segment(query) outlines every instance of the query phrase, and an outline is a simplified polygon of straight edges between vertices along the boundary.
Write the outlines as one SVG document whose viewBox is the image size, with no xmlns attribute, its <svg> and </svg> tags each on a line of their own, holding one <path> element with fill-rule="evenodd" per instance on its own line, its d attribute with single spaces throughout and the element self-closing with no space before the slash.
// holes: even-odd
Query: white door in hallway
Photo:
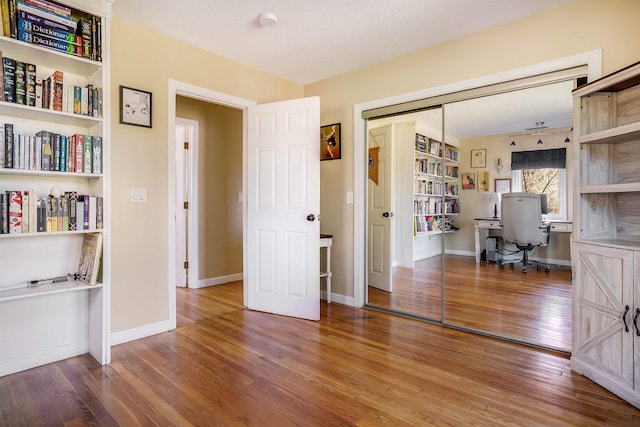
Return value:
<svg viewBox="0 0 640 427">
<path fill-rule="evenodd" d="M 320 102 L 318 97 L 307 98 L 252 106 L 248 108 L 247 191 L 247 264 L 246 269 L 247 305 L 250 309 L 314 320 L 320 319 L 319 258 L 319 216 L 320 212 L 319 193 L 319 172 Z"/>
<path fill-rule="evenodd" d="M 392 232 L 394 220 L 393 213 L 393 176 L 393 158 L 392 125 L 387 125 L 369 130 L 368 146 L 378 150 L 377 183 L 370 179 L 368 181 L 368 258 L 367 263 L 368 285 L 388 292 L 392 292 Z"/>
</svg>

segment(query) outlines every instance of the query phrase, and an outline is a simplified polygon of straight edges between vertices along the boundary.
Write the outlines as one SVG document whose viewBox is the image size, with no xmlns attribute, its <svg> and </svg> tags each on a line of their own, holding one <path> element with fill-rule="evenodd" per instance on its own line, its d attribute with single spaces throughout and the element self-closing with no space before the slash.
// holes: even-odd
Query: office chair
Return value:
<svg viewBox="0 0 640 427">
<path fill-rule="evenodd" d="M 522 272 L 527 273 L 527 265 L 530 265 L 529 258 L 529 252 L 540 246 L 546 246 L 548 243 L 550 228 L 550 224 L 542 222 L 541 203 L 541 198 L 540 194 L 530 193 L 507 193 L 502 195 L 501 216 L 503 240 L 507 243 L 511 243 L 515 244 L 519 251 L 523 251 L 522 266 Z M 541 264 L 536 261 L 536 269 L 541 270 Z M 544 270 L 549 273 L 550 269 L 547 264 Z M 499 268 L 505 268 L 502 263 Z"/>
</svg>

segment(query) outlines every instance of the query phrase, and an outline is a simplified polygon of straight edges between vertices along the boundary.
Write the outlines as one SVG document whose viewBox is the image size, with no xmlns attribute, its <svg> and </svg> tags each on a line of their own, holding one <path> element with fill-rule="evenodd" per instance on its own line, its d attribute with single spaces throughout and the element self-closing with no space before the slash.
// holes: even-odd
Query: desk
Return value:
<svg viewBox="0 0 640 427">
<path fill-rule="evenodd" d="M 320 278 L 326 277 L 326 297 L 327 303 L 331 303 L 331 280 L 332 276 L 331 267 L 331 253 L 332 239 L 332 235 L 324 234 L 320 234 L 320 248 L 326 248 L 326 272 L 320 272 Z"/>
<path fill-rule="evenodd" d="M 475 226 L 475 255 L 476 263 L 480 262 L 480 247 L 481 230 L 501 230 L 502 228 L 500 219 L 488 218 L 474 218 Z M 572 221 L 550 221 L 550 231 L 553 232 L 572 233 Z"/>
</svg>

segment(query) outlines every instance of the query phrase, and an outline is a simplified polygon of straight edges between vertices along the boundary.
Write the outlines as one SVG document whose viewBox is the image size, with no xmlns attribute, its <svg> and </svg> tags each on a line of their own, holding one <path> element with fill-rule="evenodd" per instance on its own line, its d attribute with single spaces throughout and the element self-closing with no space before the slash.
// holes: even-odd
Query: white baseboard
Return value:
<svg viewBox="0 0 640 427">
<path fill-rule="evenodd" d="M 202 280 L 197 281 L 196 286 L 190 286 L 193 288 L 199 288 L 227 283 L 243 280 L 243 273 L 237 273 L 229 275 L 225 276 L 221 276 Z"/>
<path fill-rule="evenodd" d="M 88 340 L 83 340 L 62 346 L 38 351 L 33 353 L 21 355 L 17 357 L 0 362 L 0 377 L 40 366 L 50 363 L 84 354 L 88 352 Z"/>
<path fill-rule="evenodd" d="M 151 324 L 114 333 L 110 334 L 110 345 L 116 345 L 142 338 L 164 332 L 170 331 L 170 325 L 168 320 L 162 321 Z"/>
<path fill-rule="evenodd" d="M 356 307 L 354 297 L 350 297 L 339 294 L 333 293 L 332 291 L 331 296 L 331 303 L 335 302 L 344 305 L 352 307 Z M 327 300 L 326 299 L 326 291 L 321 291 L 321 299 Z"/>
</svg>

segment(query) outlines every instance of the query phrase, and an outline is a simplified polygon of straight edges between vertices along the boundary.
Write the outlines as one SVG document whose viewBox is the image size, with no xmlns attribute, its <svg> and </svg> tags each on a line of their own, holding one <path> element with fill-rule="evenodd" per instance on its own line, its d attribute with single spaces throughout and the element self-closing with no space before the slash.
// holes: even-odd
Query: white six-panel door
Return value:
<svg viewBox="0 0 640 427">
<path fill-rule="evenodd" d="M 319 195 L 319 166 L 320 104 L 318 96 L 288 101 L 251 106 L 248 110 L 247 209 L 247 263 L 246 267 L 247 305 L 250 309 L 314 320 L 320 319 L 319 259 L 319 216 L 320 212 Z"/>
</svg>

